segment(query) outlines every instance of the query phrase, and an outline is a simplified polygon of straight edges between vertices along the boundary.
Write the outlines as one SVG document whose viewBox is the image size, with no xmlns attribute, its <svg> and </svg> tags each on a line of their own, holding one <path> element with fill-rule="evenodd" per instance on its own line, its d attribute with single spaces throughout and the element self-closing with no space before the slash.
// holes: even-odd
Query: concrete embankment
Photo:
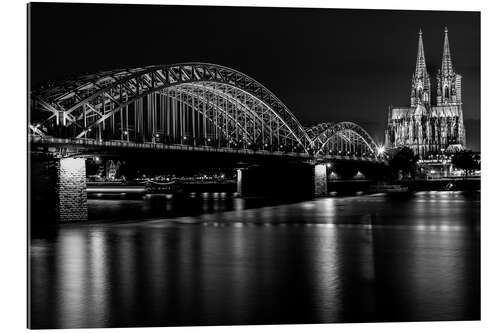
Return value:
<svg viewBox="0 0 500 333">
<path fill-rule="evenodd" d="M 389 181 L 384 182 L 372 180 L 336 180 L 328 182 L 328 191 L 343 194 L 354 194 L 358 192 L 371 193 L 398 192 L 431 191 L 475 191 L 480 190 L 480 178 L 457 178 L 453 179 L 450 178 L 446 179 L 424 180 L 411 180 Z"/>
</svg>

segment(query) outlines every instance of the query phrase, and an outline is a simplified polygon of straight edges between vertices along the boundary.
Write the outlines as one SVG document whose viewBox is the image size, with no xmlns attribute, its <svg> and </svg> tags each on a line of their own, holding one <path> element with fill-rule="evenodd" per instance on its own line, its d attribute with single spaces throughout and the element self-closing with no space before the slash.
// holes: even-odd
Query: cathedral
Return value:
<svg viewBox="0 0 500 333">
<path fill-rule="evenodd" d="M 448 37 L 448 31 L 445 27 L 443 51 L 441 67 L 437 74 L 435 84 L 436 98 L 432 99 L 431 91 L 432 89 L 430 76 L 427 72 L 422 34 L 420 30 L 419 35 L 416 68 L 412 78 L 411 86 L 410 107 L 389 107 L 388 122 L 385 137 L 385 146 L 390 149 L 406 146 L 412 149 L 420 158 L 425 159 L 434 154 L 439 153 L 460 150 L 465 148 L 465 130 L 463 122 L 461 87 L 462 76 L 455 72 L 452 63 Z"/>
</svg>

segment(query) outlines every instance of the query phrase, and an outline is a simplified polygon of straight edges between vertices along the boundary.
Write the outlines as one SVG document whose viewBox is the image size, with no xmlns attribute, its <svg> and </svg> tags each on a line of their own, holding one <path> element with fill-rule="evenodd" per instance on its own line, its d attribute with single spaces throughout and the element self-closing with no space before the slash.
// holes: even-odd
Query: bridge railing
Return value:
<svg viewBox="0 0 500 333">
<path fill-rule="evenodd" d="M 64 138 L 46 137 L 31 135 L 30 139 L 32 143 L 44 144 L 65 145 L 90 146 L 121 148 L 143 149 L 158 150 L 184 151 L 205 152 L 230 153 L 236 154 L 274 156 L 282 156 L 304 158 L 311 158 L 310 154 L 297 152 L 272 151 L 264 150 L 254 150 L 242 148 L 233 148 L 206 146 L 201 145 L 197 146 L 177 144 L 169 144 L 149 142 L 145 142 L 141 143 L 115 140 L 109 141 L 99 140 L 84 138 Z"/>
<path fill-rule="evenodd" d="M 35 135 L 30 135 L 30 142 L 35 144 L 50 145 L 62 145 L 86 147 L 101 147 L 156 150 L 162 150 L 192 152 L 203 152 L 226 153 L 248 155 L 271 156 L 279 156 L 304 159 L 308 160 L 325 161 L 342 160 L 351 161 L 384 162 L 382 158 L 371 157 L 351 155 L 338 155 L 330 154 L 324 155 L 314 158 L 311 154 L 298 152 L 271 151 L 265 150 L 256 150 L 240 148 L 233 148 L 206 146 L 197 146 L 177 144 L 169 144 L 150 142 L 145 142 L 141 143 L 115 140 L 111 141 L 98 140 L 86 138 L 64 138 L 46 137 Z"/>
</svg>

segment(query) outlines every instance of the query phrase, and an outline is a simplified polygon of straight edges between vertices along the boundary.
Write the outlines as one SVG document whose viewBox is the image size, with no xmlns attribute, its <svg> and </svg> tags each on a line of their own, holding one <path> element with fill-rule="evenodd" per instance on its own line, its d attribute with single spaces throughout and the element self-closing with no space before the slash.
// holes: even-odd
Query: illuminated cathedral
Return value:
<svg viewBox="0 0 500 333">
<path fill-rule="evenodd" d="M 388 122 L 385 136 L 386 148 L 410 147 L 414 153 L 424 159 L 433 154 L 460 150 L 465 148 L 465 131 L 463 120 L 461 85 L 462 76 L 455 72 L 452 63 L 448 37 L 448 30 L 445 28 L 442 62 L 436 77 L 436 97 L 431 106 L 431 80 L 426 65 L 423 42 L 422 32 L 419 33 L 416 67 L 411 84 L 410 107 L 389 107 Z"/>
</svg>

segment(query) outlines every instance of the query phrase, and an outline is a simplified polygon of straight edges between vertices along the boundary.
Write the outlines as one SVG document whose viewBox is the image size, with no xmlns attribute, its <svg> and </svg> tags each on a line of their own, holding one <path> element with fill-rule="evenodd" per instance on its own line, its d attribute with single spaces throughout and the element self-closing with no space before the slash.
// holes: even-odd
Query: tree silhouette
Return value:
<svg viewBox="0 0 500 333">
<path fill-rule="evenodd" d="M 410 174 L 411 178 L 414 178 L 415 176 L 417 157 L 414 153 L 413 150 L 407 147 L 403 147 L 397 151 L 392 158 L 389 163 L 391 168 L 396 174 L 400 171 L 404 174 Z"/>
<path fill-rule="evenodd" d="M 455 167 L 459 169 L 463 169 L 465 171 L 465 175 L 468 176 L 472 170 L 477 170 L 481 167 L 480 166 L 479 162 L 476 157 L 472 152 L 468 151 L 459 151 L 452 156 L 452 163 Z"/>
</svg>

